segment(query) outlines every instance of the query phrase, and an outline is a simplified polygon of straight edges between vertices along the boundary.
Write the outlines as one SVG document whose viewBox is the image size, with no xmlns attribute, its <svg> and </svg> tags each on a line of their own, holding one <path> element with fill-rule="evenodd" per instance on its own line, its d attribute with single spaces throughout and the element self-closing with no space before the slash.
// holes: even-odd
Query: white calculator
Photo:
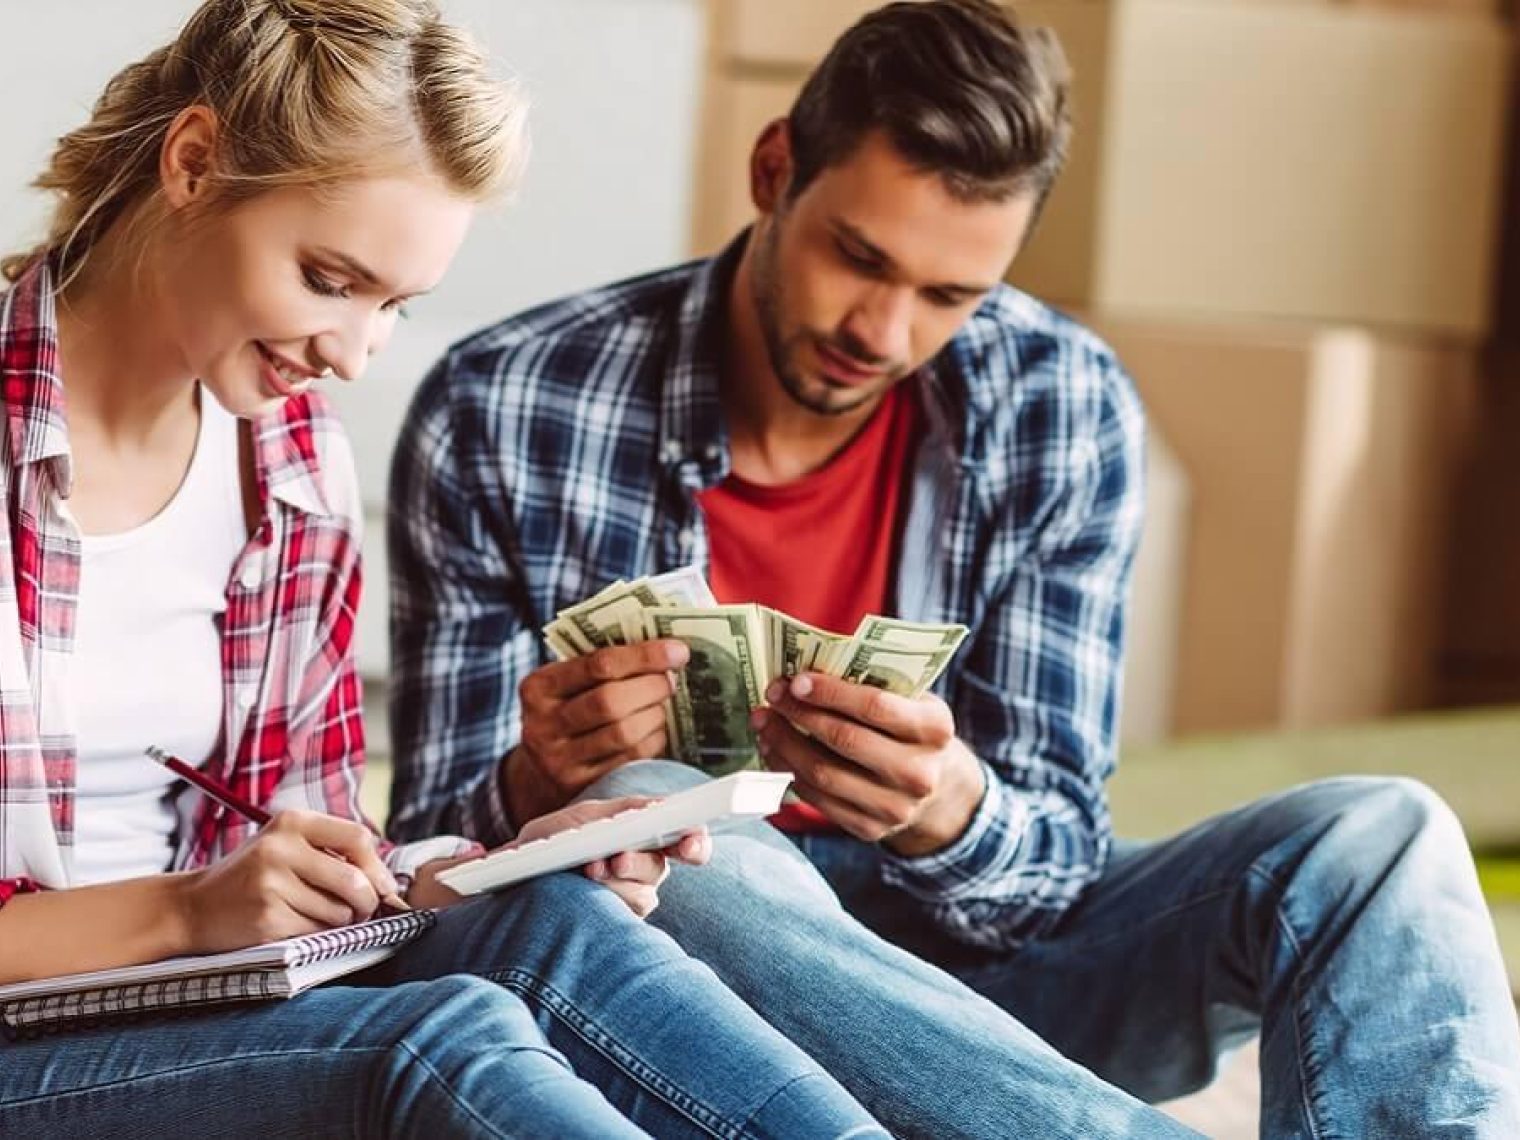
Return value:
<svg viewBox="0 0 1520 1140">
<path fill-rule="evenodd" d="M 673 844 L 683 835 L 702 826 L 716 826 L 729 819 L 769 816 L 778 810 L 792 777 L 789 773 L 747 771 L 735 773 L 583 825 L 451 867 L 437 875 L 440 882 L 462 895 L 482 894 L 536 876 L 583 865 L 625 851 L 656 850 Z"/>
</svg>

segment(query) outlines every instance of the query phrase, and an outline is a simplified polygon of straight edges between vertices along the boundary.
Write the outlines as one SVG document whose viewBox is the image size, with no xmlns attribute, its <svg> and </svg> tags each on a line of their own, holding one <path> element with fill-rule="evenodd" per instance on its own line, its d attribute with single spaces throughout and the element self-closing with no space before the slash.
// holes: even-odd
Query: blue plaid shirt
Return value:
<svg viewBox="0 0 1520 1140">
<path fill-rule="evenodd" d="M 556 302 L 502 322 L 453 347 L 418 392 L 393 465 L 388 529 L 393 585 L 392 726 L 396 759 L 391 830 L 399 839 L 448 832 L 497 845 L 513 835 L 495 772 L 519 735 L 519 682 L 547 660 L 538 630 L 557 612 L 610 582 L 708 561 L 707 534 L 696 496 L 729 473 L 729 457 L 719 398 L 726 293 L 740 245 L 715 260 L 695 263 Z M 938 684 L 964 740 L 985 766 L 987 791 L 965 833 L 947 849 L 918 858 L 888 857 L 885 874 L 953 936 L 973 945 L 1009 948 L 1050 928 L 1103 868 L 1111 835 L 1104 783 L 1113 769 L 1125 594 L 1142 516 L 1143 414 L 1131 384 L 1107 347 L 1067 319 L 1011 288 L 998 287 L 935 360 L 906 382 L 919 385 L 928 426 L 917 453 L 895 581 L 896 615 L 912 620 L 966 623 L 973 632 Z"/>
</svg>

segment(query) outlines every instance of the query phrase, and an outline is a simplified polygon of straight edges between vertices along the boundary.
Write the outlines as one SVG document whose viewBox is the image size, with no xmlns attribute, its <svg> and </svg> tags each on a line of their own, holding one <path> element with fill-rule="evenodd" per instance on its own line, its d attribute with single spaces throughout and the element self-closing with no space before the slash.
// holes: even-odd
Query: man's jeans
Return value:
<svg viewBox="0 0 1520 1140">
<path fill-rule="evenodd" d="M 0 1044 L 0 1135 L 22 1137 L 351 1137 L 355 1136 L 612 1138 L 641 1136 L 874 1137 L 885 1135 L 848 1094 L 663 935 L 636 920 L 608 889 L 565 873 L 442 912 L 438 927 L 379 967 L 285 1002 Z"/>
<path fill-rule="evenodd" d="M 1263 1135 L 1355 1138 L 1520 1137 L 1520 1034 L 1492 926 L 1458 822 L 1433 793 L 1406 779 L 1340 779 L 1299 788 L 1214 819 L 1170 841 L 1117 847 L 1104 874 L 1054 934 L 1008 954 L 977 951 L 943 937 L 903 893 L 882 885 L 877 849 L 836 834 L 798 837 L 812 864 L 770 827 L 749 824 L 719 838 L 713 867 L 676 868 L 653 919 L 840 1079 L 895 1133 L 924 1136 L 1168 1136 L 1184 1130 L 1139 1102 L 1171 1098 L 1208 1083 L 1221 1052 L 1262 1033 Z M 627 768 L 597 785 L 598 794 L 669 790 L 703 778 L 678 764 L 655 763 Z"/>
</svg>

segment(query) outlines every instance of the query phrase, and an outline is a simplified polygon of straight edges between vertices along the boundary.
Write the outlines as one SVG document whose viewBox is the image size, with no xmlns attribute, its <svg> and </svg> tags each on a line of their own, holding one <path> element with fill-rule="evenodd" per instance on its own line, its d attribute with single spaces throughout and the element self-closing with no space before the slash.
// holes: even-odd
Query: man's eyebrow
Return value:
<svg viewBox="0 0 1520 1140">
<path fill-rule="evenodd" d="M 896 263 L 889 253 L 869 240 L 862 232 L 845 220 L 836 218 L 831 220 L 831 226 L 837 235 L 860 247 L 874 260 L 878 262 L 885 268 L 891 269 L 896 268 Z"/>
<path fill-rule="evenodd" d="M 845 220 L 836 218 L 831 220 L 830 224 L 836 235 L 857 246 L 885 270 L 895 270 L 898 266 L 889 253 L 871 241 L 855 227 Z M 928 287 L 943 292 L 969 298 L 984 295 L 996 286 L 991 284 L 957 283 L 942 283 Z"/>
</svg>

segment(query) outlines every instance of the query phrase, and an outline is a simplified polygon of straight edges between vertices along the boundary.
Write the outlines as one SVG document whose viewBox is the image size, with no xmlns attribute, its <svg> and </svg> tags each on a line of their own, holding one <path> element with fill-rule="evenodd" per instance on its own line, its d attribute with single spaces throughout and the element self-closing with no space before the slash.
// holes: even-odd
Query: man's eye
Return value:
<svg viewBox="0 0 1520 1140">
<path fill-rule="evenodd" d="M 873 258 L 841 246 L 839 251 L 843 259 L 851 266 L 862 271 L 875 273 L 879 271 L 879 265 Z"/>
</svg>

